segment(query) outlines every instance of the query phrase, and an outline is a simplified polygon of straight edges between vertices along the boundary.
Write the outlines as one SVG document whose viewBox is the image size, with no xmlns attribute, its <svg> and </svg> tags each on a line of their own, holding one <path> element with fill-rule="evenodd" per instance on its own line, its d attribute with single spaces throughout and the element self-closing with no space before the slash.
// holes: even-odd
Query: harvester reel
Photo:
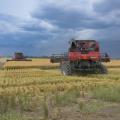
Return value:
<svg viewBox="0 0 120 120">
<path fill-rule="evenodd" d="M 69 61 L 65 61 L 61 63 L 61 71 L 64 76 L 71 75 L 72 75 L 72 71 L 71 66 Z"/>
</svg>

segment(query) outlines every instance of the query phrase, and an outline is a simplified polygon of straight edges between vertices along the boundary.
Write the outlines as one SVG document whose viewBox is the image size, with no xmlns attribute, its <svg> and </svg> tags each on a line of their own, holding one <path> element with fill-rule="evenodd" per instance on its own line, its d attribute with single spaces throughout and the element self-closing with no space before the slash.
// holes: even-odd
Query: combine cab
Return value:
<svg viewBox="0 0 120 120">
<path fill-rule="evenodd" d="M 96 73 L 107 74 L 107 68 L 101 63 L 104 62 L 110 62 L 110 59 L 107 53 L 103 54 L 100 53 L 99 43 L 94 40 L 71 40 L 70 43 L 70 47 L 68 51 L 68 53 L 59 55 L 52 55 L 50 61 L 53 63 L 60 63 L 61 71 L 64 75 L 72 75 L 73 73 L 80 72 L 94 72 Z"/>
<path fill-rule="evenodd" d="M 27 59 L 23 54 L 24 53 L 15 53 L 13 58 L 10 60 L 6 60 L 9 61 L 33 61 L 31 59 Z"/>
</svg>

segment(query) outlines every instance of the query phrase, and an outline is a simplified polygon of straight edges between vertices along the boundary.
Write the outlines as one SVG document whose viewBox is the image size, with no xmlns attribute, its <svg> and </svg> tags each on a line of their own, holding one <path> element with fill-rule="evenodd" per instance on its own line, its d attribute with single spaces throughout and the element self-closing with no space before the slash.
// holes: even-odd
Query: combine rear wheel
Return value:
<svg viewBox="0 0 120 120">
<path fill-rule="evenodd" d="M 72 71 L 71 66 L 69 61 L 65 61 L 61 63 L 61 71 L 63 75 L 67 76 L 68 75 L 72 75 Z"/>
</svg>

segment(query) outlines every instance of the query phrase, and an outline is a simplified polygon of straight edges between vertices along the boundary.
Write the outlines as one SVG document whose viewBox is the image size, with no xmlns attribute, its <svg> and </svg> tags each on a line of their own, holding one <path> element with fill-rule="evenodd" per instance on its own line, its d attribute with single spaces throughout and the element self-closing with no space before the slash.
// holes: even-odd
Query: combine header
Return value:
<svg viewBox="0 0 120 120">
<path fill-rule="evenodd" d="M 102 74 L 106 74 L 108 73 L 107 68 L 101 63 L 104 62 L 110 62 L 110 58 L 107 53 L 103 54 L 100 53 L 99 43 L 94 40 L 71 40 L 70 43 L 70 47 L 68 51 L 68 53 L 64 54 L 52 55 L 50 60 L 52 64 L 53 63 L 60 63 L 61 71 L 63 75 L 72 75 L 73 73 L 80 72 L 93 72 Z"/>
<path fill-rule="evenodd" d="M 24 55 L 23 53 L 19 52 L 20 53 L 17 52 L 13 55 L 15 56 L 11 59 L 6 61 L 33 61 L 31 59 L 27 59 Z"/>
</svg>

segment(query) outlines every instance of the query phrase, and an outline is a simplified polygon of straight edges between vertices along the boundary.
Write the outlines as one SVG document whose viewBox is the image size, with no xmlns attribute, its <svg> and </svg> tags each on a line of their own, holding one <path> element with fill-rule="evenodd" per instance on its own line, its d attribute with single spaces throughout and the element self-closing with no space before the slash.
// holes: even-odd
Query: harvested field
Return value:
<svg viewBox="0 0 120 120">
<path fill-rule="evenodd" d="M 80 75 L 72 76 L 63 76 L 58 68 L 58 64 L 51 64 L 48 59 L 33 59 L 33 61 L 29 63 L 29 61 L 23 62 L 9 62 L 5 64 L 5 67 L 13 67 L 17 66 L 17 69 L 8 69 L 0 70 L 0 120 L 74 120 L 72 119 L 79 120 L 119 120 L 120 116 L 119 114 L 120 108 L 120 66 L 120 60 L 112 60 L 112 62 L 105 64 L 108 66 L 109 74 L 105 75 L 93 74 Z M 41 69 L 41 67 L 46 67 L 46 69 Z M 25 65 L 26 69 L 23 69 Z M 38 65 L 40 67 L 34 67 Z"/>
</svg>

